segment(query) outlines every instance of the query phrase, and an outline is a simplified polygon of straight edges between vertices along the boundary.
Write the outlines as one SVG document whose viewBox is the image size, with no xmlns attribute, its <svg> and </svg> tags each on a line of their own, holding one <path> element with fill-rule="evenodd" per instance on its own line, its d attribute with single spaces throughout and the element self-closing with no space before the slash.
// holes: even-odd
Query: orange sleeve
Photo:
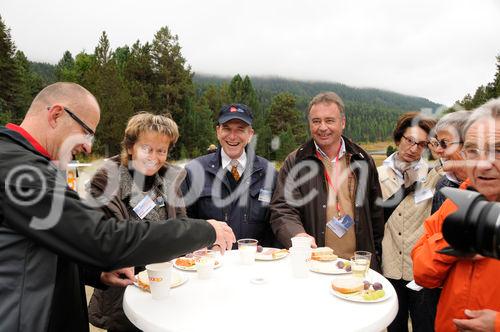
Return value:
<svg viewBox="0 0 500 332">
<path fill-rule="evenodd" d="M 443 206 L 424 222 L 424 233 L 413 248 L 411 255 L 413 262 L 413 270 L 415 283 L 427 288 L 434 288 L 442 286 L 450 268 L 459 258 L 435 252 L 449 246 L 449 245 L 443 237 L 441 230 L 443 221 L 447 215 L 455 211 L 457 207 L 449 200 L 442 205 Z"/>
<path fill-rule="evenodd" d="M 499 332 L 500 332 L 500 312 L 497 312 L 496 315 L 494 330 L 494 331 Z"/>
</svg>

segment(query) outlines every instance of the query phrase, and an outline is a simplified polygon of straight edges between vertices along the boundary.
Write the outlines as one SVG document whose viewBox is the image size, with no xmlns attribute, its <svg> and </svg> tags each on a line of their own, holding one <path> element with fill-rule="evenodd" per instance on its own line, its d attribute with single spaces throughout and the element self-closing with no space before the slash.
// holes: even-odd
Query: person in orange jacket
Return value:
<svg viewBox="0 0 500 332">
<path fill-rule="evenodd" d="M 435 331 L 500 331 L 500 286 L 497 281 L 500 276 L 500 260 L 476 255 L 471 258 L 460 258 L 441 254 L 436 252 L 448 246 L 441 231 L 443 222 L 448 215 L 456 211 L 458 207 L 448 198 L 439 210 L 425 221 L 423 235 L 416 244 L 412 252 L 414 278 L 417 284 L 429 288 L 443 287 L 438 306 L 435 324 Z M 475 110 L 464 129 L 465 135 L 465 141 L 462 153 L 467 161 L 467 168 L 468 178 L 459 188 L 464 189 L 471 186 L 490 201 L 500 202 L 500 98 L 489 102 Z"/>
</svg>

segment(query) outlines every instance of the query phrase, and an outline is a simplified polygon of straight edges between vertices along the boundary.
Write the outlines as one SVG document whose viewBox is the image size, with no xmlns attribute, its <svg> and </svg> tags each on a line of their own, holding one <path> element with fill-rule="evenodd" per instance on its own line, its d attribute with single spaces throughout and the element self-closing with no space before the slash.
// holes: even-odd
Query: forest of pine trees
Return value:
<svg viewBox="0 0 500 332">
<path fill-rule="evenodd" d="M 236 74 L 231 78 L 196 75 L 183 56 L 177 35 L 173 34 L 168 27 L 162 27 L 150 42 L 137 41 L 131 46 L 125 45 L 114 50 L 110 48 L 110 37 L 102 32 L 93 53 L 83 52 L 73 55 L 67 50 L 56 65 L 28 61 L 27 55 L 17 49 L 6 24 L 0 17 L 0 125 L 10 122 L 20 123 L 34 96 L 45 86 L 57 81 L 67 81 L 79 83 L 95 95 L 101 105 L 101 121 L 99 125 L 93 150 L 96 156 L 110 156 L 118 153 L 127 119 L 136 112 L 145 111 L 157 114 L 170 113 L 180 128 L 180 139 L 168 158 L 175 159 L 193 158 L 205 153 L 210 144 L 217 143 L 214 129 L 218 113 L 222 105 L 229 103 L 244 103 L 251 107 L 254 113 L 254 129 L 257 135 L 256 149 L 258 154 L 272 160 L 283 160 L 285 156 L 308 138 L 308 132 L 304 112 L 310 99 L 317 93 L 328 90 L 337 92 L 345 101 L 347 121 L 345 134 L 357 142 L 372 142 L 390 139 L 394 124 L 401 113 L 426 108 L 436 110 L 441 106 L 423 98 L 413 97 L 376 89 L 356 89 L 338 83 L 306 82 L 274 78 L 252 78 Z M 486 86 L 479 87 L 474 96 L 467 95 L 459 104 L 466 108 L 473 107 L 494 96 L 499 96 L 500 55 L 497 59 L 497 71 L 494 81 Z"/>
<path fill-rule="evenodd" d="M 455 110 L 462 108 L 468 110 L 473 109 L 483 104 L 487 101 L 493 98 L 498 98 L 500 95 L 500 54 L 496 58 L 496 72 L 494 76 L 493 81 L 489 83 L 484 86 L 482 85 L 478 87 L 473 95 L 467 94 L 463 99 L 456 102 L 457 107 L 456 107 L 450 111 Z"/>
</svg>

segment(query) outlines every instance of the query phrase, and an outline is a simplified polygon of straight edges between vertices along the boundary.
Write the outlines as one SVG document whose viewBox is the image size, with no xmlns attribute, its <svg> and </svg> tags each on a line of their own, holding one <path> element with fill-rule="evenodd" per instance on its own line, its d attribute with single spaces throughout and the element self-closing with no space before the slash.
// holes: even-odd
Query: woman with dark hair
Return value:
<svg viewBox="0 0 500 332">
<path fill-rule="evenodd" d="M 177 124 L 168 116 L 142 112 L 135 115 L 129 119 L 124 135 L 121 154 L 109 159 L 105 165 L 99 169 L 91 180 L 87 192 L 94 198 L 103 204 L 100 209 L 109 217 L 113 217 L 118 220 L 155 221 L 186 217 L 186 212 L 180 190 L 180 185 L 186 175 L 184 169 L 171 165 L 167 161 L 168 152 L 176 142 L 179 136 Z M 139 331 L 125 316 L 122 306 L 124 288 L 118 287 L 111 287 L 105 290 L 95 289 L 89 304 L 89 320 L 95 326 L 112 331 Z M 145 207 L 145 201 L 151 200 L 146 209 L 138 209 L 141 205 Z M 135 267 L 135 275 L 145 268 Z"/>
<path fill-rule="evenodd" d="M 396 318 L 388 327 L 388 331 L 408 331 L 408 315 L 410 315 L 414 332 L 433 330 L 433 319 L 426 303 L 425 293 L 408 288 L 407 284 L 413 280 L 412 261 L 410 255 L 414 245 L 423 233 L 422 223 L 430 214 L 434 188 L 440 176 L 436 170 L 429 167 L 428 163 L 422 158 L 424 152 L 429 142 L 429 134 L 436 123 L 433 119 L 425 118 L 420 113 L 412 112 L 401 115 L 393 133 L 394 141 L 398 150 L 388 157 L 378 169 L 384 204 L 384 217 L 386 221 L 382 246 L 382 270 L 384 275 L 392 284 L 397 292 L 399 308 Z"/>
</svg>

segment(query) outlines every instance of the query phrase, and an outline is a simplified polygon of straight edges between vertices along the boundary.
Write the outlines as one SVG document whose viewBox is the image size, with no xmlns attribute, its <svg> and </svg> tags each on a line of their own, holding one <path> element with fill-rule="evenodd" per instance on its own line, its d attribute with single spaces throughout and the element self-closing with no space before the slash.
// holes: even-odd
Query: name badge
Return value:
<svg viewBox="0 0 500 332">
<path fill-rule="evenodd" d="M 270 190 L 260 189 L 260 191 L 259 195 L 258 200 L 266 203 L 270 203 L 271 199 L 272 193 Z"/>
<path fill-rule="evenodd" d="M 426 189 L 424 190 L 420 190 L 415 192 L 415 194 L 414 198 L 415 204 L 422 202 L 431 198 L 434 196 L 434 191 L 431 189 Z"/>
<path fill-rule="evenodd" d="M 335 217 L 327 223 L 327 227 L 332 231 L 340 238 L 342 238 L 348 230 L 354 223 L 352 219 L 349 215 L 345 215 L 339 218 L 335 218 Z"/>
<path fill-rule="evenodd" d="M 133 210 L 137 215 L 139 218 L 143 219 L 156 205 L 149 195 L 146 195 L 133 209 Z"/>
</svg>

